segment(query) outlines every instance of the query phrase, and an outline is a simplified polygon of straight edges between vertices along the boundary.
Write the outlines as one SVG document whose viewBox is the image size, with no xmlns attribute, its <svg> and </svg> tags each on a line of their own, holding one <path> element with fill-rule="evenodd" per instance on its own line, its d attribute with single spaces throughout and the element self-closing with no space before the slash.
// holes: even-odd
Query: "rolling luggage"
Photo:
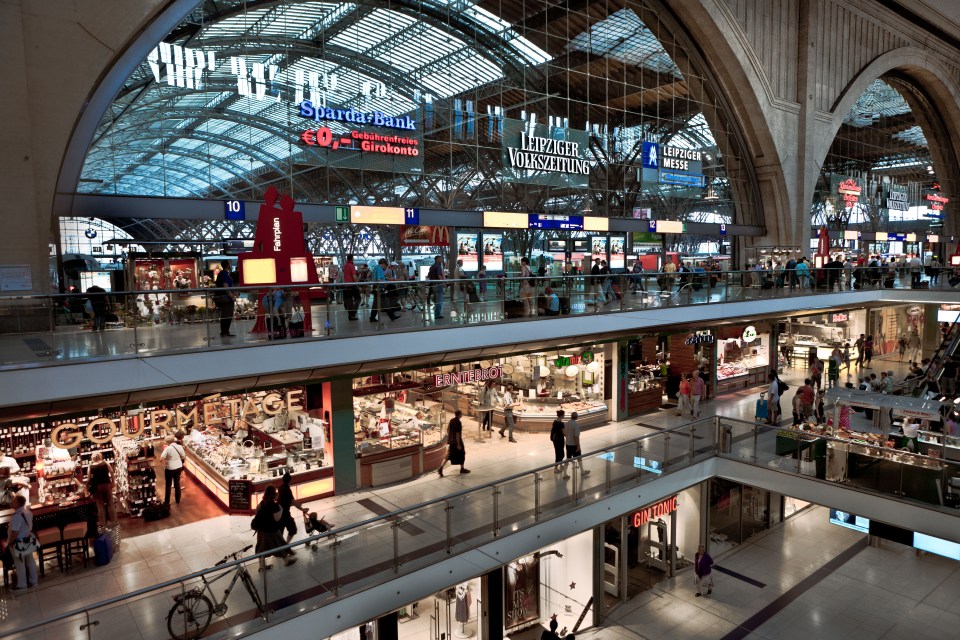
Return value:
<svg viewBox="0 0 960 640">
<path fill-rule="evenodd" d="M 756 401 L 756 412 L 755 416 L 757 420 L 767 420 L 769 416 L 768 409 L 768 402 L 766 398 L 761 398 Z"/>
<path fill-rule="evenodd" d="M 108 564 L 111 560 L 114 552 L 112 535 L 108 532 L 104 532 L 97 536 L 93 542 L 93 546 L 96 566 L 102 566 Z"/>
</svg>

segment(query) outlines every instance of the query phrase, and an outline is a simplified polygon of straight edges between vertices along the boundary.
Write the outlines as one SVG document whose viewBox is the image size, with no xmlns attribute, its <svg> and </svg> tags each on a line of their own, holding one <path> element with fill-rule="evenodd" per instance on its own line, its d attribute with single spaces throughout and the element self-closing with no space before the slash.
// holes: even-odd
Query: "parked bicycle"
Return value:
<svg viewBox="0 0 960 640">
<path fill-rule="evenodd" d="M 171 637 L 177 640 L 188 640 L 200 637 L 208 627 L 214 614 L 222 618 L 227 612 L 227 598 L 239 579 L 243 584 L 257 608 L 259 615 L 263 616 L 266 613 L 257 588 L 244 564 L 238 564 L 231 570 L 209 579 L 207 575 L 201 576 L 201 585 L 173 597 L 175 604 L 167 615 L 167 626 Z M 213 583 L 232 574 L 233 578 L 224 592 L 222 599 L 218 601 L 211 587 Z M 250 545 L 225 557 L 214 565 L 219 566 L 237 559 L 251 549 Z"/>
<path fill-rule="evenodd" d="M 400 294 L 400 302 L 404 309 L 413 311 L 414 310 L 425 312 L 433 302 L 433 292 L 431 288 L 426 288 L 417 283 L 412 283 L 401 287 Z"/>
</svg>

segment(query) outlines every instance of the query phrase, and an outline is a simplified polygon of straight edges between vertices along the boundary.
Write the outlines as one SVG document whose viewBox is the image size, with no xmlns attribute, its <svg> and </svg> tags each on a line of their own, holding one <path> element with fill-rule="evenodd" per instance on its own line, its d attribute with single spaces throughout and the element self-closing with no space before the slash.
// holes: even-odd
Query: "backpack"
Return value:
<svg viewBox="0 0 960 640">
<path fill-rule="evenodd" d="M 783 381 L 777 376 L 778 390 L 778 395 L 781 396 L 790 388 L 788 384 Z"/>
</svg>

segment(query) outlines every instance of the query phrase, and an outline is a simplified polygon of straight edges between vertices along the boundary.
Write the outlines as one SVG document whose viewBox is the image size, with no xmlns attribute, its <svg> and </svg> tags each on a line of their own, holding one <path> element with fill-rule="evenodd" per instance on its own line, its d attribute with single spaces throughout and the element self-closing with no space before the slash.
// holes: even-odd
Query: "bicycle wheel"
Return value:
<svg viewBox="0 0 960 640">
<path fill-rule="evenodd" d="M 213 605 L 206 595 L 193 592 L 185 595 L 182 601 L 176 603 L 170 611 L 167 617 L 167 626 L 171 637 L 177 640 L 190 640 L 198 637 L 205 631 L 209 624 L 213 613 Z"/>
</svg>

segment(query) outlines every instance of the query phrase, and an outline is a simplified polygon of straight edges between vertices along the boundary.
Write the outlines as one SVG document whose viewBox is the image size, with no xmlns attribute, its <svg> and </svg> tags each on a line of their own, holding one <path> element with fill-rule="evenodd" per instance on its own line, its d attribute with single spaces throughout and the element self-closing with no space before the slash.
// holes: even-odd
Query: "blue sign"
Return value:
<svg viewBox="0 0 960 640">
<path fill-rule="evenodd" d="M 328 120 L 361 125 L 366 124 L 381 127 L 406 130 L 416 130 L 416 121 L 407 116 L 390 116 L 380 111 L 363 112 L 353 108 L 347 109 L 335 109 L 314 104 L 309 100 L 305 100 L 299 104 L 299 115 L 304 118 L 311 119 L 317 122 Z"/>
<path fill-rule="evenodd" d="M 649 220 L 648 223 L 648 228 L 650 233 L 655 233 L 657 228 L 657 225 L 656 220 Z"/>
<path fill-rule="evenodd" d="M 614 460 L 614 452 L 605 452 L 596 456 L 600 459 L 602 459 L 611 462 L 615 461 Z"/>
<path fill-rule="evenodd" d="M 690 174 L 678 173 L 667 171 L 660 171 L 660 183 L 704 188 L 706 185 L 706 180 L 705 176 L 697 174 Z"/>
<path fill-rule="evenodd" d="M 404 208 L 404 219 L 406 225 L 419 225 L 419 208 Z"/>
<path fill-rule="evenodd" d="M 245 202 L 237 200 L 229 200 L 224 201 L 225 211 L 225 220 L 245 221 Z"/>
<path fill-rule="evenodd" d="M 583 230 L 583 216 L 574 216 L 543 214 L 528 214 L 528 228 L 532 229 L 555 230 Z"/>
<path fill-rule="evenodd" d="M 659 146 L 657 143 L 644 141 L 642 144 L 642 167 L 656 170 L 660 168 L 659 153 Z"/>
<path fill-rule="evenodd" d="M 660 462 L 651 459 L 649 460 L 643 457 L 634 457 L 634 467 L 657 474 L 662 474 L 663 470 L 662 470 Z"/>
<path fill-rule="evenodd" d="M 724 237 L 727 233 L 726 224 L 721 222 L 720 227 L 720 235 Z"/>
</svg>

